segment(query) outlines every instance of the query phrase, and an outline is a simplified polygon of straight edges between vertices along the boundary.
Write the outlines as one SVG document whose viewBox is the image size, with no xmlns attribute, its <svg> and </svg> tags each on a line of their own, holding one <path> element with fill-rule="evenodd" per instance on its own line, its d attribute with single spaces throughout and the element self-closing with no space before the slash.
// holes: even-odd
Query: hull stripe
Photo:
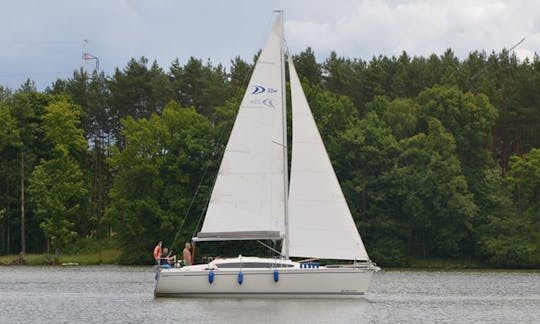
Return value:
<svg viewBox="0 0 540 324">
<path fill-rule="evenodd" d="M 155 293 L 156 297 L 177 296 L 210 295 L 217 295 L 215 296 L 224 295 L 302 295 L 306 296 L 323 295 L 332 296 L 330 295 L 343 296 L 362 296 L 366 294 L 363 292 L 303 292 L 186 292 L 182 293 Z"/>
</svg>

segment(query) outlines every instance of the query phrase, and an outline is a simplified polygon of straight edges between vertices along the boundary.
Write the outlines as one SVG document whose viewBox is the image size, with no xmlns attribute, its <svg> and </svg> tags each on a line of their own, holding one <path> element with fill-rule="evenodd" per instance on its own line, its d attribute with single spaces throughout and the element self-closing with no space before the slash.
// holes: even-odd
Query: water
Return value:
<svg viewBox="0 0 540 324">
<path fill-rule="evenodd" d="M 511 323 L 540 323 L 540 272 L 498 271 L 463 271 L 441 272 L 413 271 L 383 271 L 375 275 L 369 292 L 365 299 L 355 300 L 307 300 L 189 299 L 154 299 L 153 294 L 154 279 L 150 267 L 130 267 L 100 266 L 96 267 L 0 267 L 0 323 L 199 323 Z"/>
</svg>

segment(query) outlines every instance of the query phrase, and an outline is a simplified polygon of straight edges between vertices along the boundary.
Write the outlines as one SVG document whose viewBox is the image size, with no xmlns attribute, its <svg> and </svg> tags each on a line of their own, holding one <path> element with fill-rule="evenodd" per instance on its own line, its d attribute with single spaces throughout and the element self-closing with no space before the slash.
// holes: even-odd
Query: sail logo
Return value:
<svg viewBox="0 0 540 324">
<path fill-rule="evenodd" d="M 271 99 L 265 99 L 261 102 L 266 106 L 271 108 L 275 108 L 273 104 L 273 100 Z"/>
<path fill-rule="evenodd" d="M 252 93 L 251 93 L 252 95 L 256 94 L 267 93 L 275 93 L 279 92 L 275 89 L 273 88 L 267 88 L 263 86 L 257 85 L 253 85 L 254 89 Z"/>
<path fill-rule="evenodd" d="M 269 98 L 261 100 L 258 99 L 254 100 L 250 100 L 247 102 L 251 105 L 255 105 L 255 106 L 259 105 L 263 105 L 270 108 L 275 108 L 274 104 L 273 99 Z"/>
</svg>

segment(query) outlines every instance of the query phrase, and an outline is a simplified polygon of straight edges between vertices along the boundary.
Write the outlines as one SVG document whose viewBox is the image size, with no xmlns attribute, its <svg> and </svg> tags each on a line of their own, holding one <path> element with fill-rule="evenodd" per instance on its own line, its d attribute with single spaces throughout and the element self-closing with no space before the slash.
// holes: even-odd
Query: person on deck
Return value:
<svg viewBox="0 0 540 324">
<path fill-rule="evenodd" d="M 163 250 L 162 254 L 160 256 L 159 263 L 160 267 L 164 268 L 168 268 L 172 267 L 170 265 L 174 258 L 169 256 L 169 251 L 167 247 L 164 247 Z"/>
<path fill-rule="evenodd" d="M 193 260 L 192 259 L 192 255 L 190 250 L 191 248 L 191 244 L 189 243 L 185 243 L 185 247 L 183 251 L 183 261 L 186 266 L 192 265 Z"/>
<path fill-rule="evenodd" d="M 160 242 L 155 246 L 153 253 L 153 256 L 155 260 L 157 265 L 161 264 L 160 263 L 160 259 L 162 252 L 162 247 L 161 249 L 162 243 L 162 241 L 158 241 Z"/>
</svg>

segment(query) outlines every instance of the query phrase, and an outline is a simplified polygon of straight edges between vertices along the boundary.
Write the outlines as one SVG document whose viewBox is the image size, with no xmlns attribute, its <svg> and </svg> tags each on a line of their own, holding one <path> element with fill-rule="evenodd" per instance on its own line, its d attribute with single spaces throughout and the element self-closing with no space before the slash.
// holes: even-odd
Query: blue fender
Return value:
<svg viewBox="0 0 540 324">
<path fill-rule="evenodd" d="M 273 273 L 273 278 L 275 283 L 276 281 L 276 284 L 279 280 L 279 273 L 278 269 L 275 269 Z"/>
<path fill-rule="evenodd" d="M 212 284 L 214 280 L 214 271 L 212 270 L 211 269 L 208 275 L 208 280 L 210 284 Z"/>
<path fill-rule="evenodd" d="M 244 277 L 242 272 L 241 271 L 238 273 L 237 280 L 240 285 L 242 285 Z"/>
</svg>

